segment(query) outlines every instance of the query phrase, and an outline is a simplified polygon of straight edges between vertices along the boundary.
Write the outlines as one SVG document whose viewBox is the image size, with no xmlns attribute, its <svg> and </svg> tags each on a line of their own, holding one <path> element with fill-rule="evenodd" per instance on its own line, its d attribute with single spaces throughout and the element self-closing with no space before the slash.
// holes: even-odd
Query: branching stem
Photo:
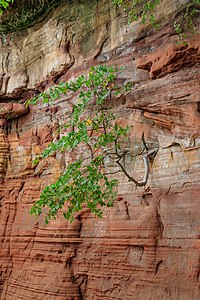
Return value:
<svg viewBox="0 0 200 300">
<path fill-rule="evenodd" d="M 123 156 L 119 157 L 119 158 L 116 162 L 120 167 L 123 172 L 128 179 L 129 181 L 134 182 L 136 186 L 145 186 L 147 183 L 149 175 L 149 163 L 148 158 L 152 155 L 158 152 L 158 148 L 154 148 L 143 154 L 143 158 L 145 170 L 144 176 L 142 181 L 140 182 L 135 179 L 131 176 L 130 176 L 120 161 L 122 157 Z"/>
</svg>

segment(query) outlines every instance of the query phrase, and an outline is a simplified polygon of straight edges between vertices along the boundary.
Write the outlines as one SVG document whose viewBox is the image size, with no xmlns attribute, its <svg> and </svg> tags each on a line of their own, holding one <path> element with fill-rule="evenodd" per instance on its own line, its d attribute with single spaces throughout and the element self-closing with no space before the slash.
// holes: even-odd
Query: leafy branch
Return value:
<svg viewBox="0 0 200 300">
<path fill-rule="evenodd" d="M 0 0 L 0 16 L 3 12 L 3 11 L 9 7 L 10 3 L 13 3 L 15 1 L 13 0 Z"/>
<path fill-rule="evenodd" d="M 182 12 L 176 19 L 174 22 L 174 28 L 178 36 L 178 44 L 183 43 L 183 44 L 187 44 L 186 37 L 183 33 L 186 31 L 190 31 L 191 33 L 195 33 L 196 31 L 195 27 L 196 27 L 197 18 L 200 14 L 200 0 L 192 0 L 185 6 Z"/>
<path fill-rule="evenodd" d="M 113 4 L 117 9 L 122 8 L 127 13 L 128 17 L 128 24 L 141 18 L 143 24 L 149 22 L 152 27 L 157 30 L 159 29 L 158 21 L 155 16 L 156 7 L 157 8 L 161 2 L 161 0 L 134 0 L 130 1 L 122 0 L 113 0 Z M 183 44 L 187 43 L 183 34 L 184 31 L 189 31 L 193 33 L 195 32 L 195 26 L 196 18 L 200 13 L 200 0 L 192 0 L 182 8 L 181 14 L 175 19 L 174 24 L 174 29 L 178 36 L 178 43 L 179 45 L 183 39 Z M 138 12 L 138 8 L 141 10 Z"/>
<path fill-rule="evenodd" d="M 87 76 L 82 75 L 73 81 L 62 83 L 52 89 L 47 93 L 42 93 L 38 96 L 28 101 L 26 105 L 35 104 L 40 100 L 44 103 L 52 103 L 61 96 L 70 91 L 74 93 L 77 98 L 68 117 L 68 122 L 64 125 L 65 133 L 58 141 L 52 143 L 36 158 L 35 163 L 38 164 L 41 159 L 46 159 L 55 152 L 59 152 L 68 151 L 74 159 L 66 168 L 64 172 L 55 183 L 45 187 L 41 194 L 40 199 L 36 201 L 31 210 L 31 214 L 41 215 L 45 206 L 48 210 L 46 213 L 46 224 L 52 218 L 56 218 L 58 211 L 61 210 L 65 218 L 73 221 L 74 215 L 85 207 L 89 208 L 96 216 L 101 217 L 102 213 L 101 207 L 105 206 L 109 207 L 113 206 L 113 202 L 116 197 L 116 188 L 118 184 L 118 180 L 114 179 L 110 176 L 119 171 L 123 172 L 128 179 L 138 186 L 144 186 L 148 180 L 149 172 L 148 157 L 154 153 L 159 149 L 154 149 L 150 151 L 144 148 L 142 152 L 145 165 L 145 175 L 143 181 L 139 182 L 129 175 L 120 159 L 125 158 L 126 153 L 123 149 L 122 145 L 128 138 L 130 130 L 129 126 L 123 127 L 118 123 L 114 114 L 107 106 L 113 98 L 118 97 L 130 90 L 132 84 L 128 83 L 119 85 L 116 84 L 117 74 L 118 70 L 113 67 L 102 66 L 92 67 Z M 120 168 L 116 171 L 107 173 L 105 160 L 106 158 L 111 162 Z"/>
<path fill-rule="evenodd" d="M 158 30 L 159 26 L 154 14 L 156 7 L 160 4 L 160 0 L 147 0 L 149 1 L 137 0 L 128 1 L 120 0 L 113 0 L 113 4 L 116 8 L 120 8 L 121 7 L 127 12 L 128 16 L 128 24 L 129 24 L 134 21 L 136 21 L 141 17 L 142 22 L 144 25 L 148 21 L 149 21 L 152 27 Z M 138 7 L 140 6 L 141 10 L 138 14 Z"/>
</svg>

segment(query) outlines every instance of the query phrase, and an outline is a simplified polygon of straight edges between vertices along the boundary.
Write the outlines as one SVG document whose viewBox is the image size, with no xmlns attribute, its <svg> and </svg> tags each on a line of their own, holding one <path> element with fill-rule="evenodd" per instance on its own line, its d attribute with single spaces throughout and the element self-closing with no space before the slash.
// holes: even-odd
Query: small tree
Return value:
<svg viewBox="0 0 200 300">
<path fill-rule="evenodd" d="M 142 186 L 146 184 L 149 175 L 148 156 L 156 153 L 158 149 L 146 150 L 143 157 L 145 165 L 145 173 L 143 181 L 139 182 L 128 174 L 121 160 L 125 157 L 126 153 L 121 146 L 121 141 L 128 138 L 130 127 L 123 127 L 118 124 L 116 117 L 112 111 L 108 106 L 113 97 L 120 96 L 128 91 L 132 87 L 130 83 L 119 85 L 115 84 L 118 70 L 114 67 L 100 66 L 92 68 L 87 76 L 82 75 L 75 80 L 65 83 L 61 83 L 53 89 L 51 88 L 49 93 L 43 93 L 27 102 L 35 104 L 40 98 L 44 103 L 51 102 L 70 91 L 77 93 L 78 91 L 77 103 L 73 105 L 72 111 L 68 118 L 68 121 L 64 128 L 67 132 L 56 142 L 51 143 L 43 153 L 36 158 L 35 163 L 37 164 L 39 160 L 47 157 L 58 151 L 67 151 L 73 153 L 78 152 L 78 159 L 70 163 L 66 168 L 64 172 L 55 183 L 45 187 L 38 201 L 37 200 L 31 209 L 31 214 L 41 215 L 43 207 L 48 207 L 48 211 L 46 217 L 46 224 L 52 218 L 56 217 L 58 210 L 62 209 L 64 217 L 72 221 L 76 212 L 82 210 L 83 206 L 87 206 L 96 216 L 101 217 L 102 213 L 101 206 L 111 207 L 116 196 L 116 188 L 119 180 L 109 178 L 111 173 L 106 171 L 105 160 L 107 157 L 119 166 L 118 170 L 114 172 L 122 171 L 129 180 L 133 182 L 138 186 Z"/>
</svg>

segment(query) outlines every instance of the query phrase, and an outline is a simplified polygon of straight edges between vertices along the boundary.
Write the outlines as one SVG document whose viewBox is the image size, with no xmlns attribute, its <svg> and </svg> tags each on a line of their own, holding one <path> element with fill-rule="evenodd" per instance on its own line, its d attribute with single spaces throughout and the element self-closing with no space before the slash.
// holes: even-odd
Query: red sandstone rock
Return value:
<svg viewBox="0 0 200 300">
<path fill-rule="evenodd" d="M 169 73 L 177 71 L 186 66 L 189 67 L 196 64 L 200 62 L 200 34 L 195 36 L 187 36 L 187 45 L 181 45 L 183 44 L 178 45 L 176 39 L 172 37 L 169 44 L 169 39 L 164 43 L 151 53 L 144 55 L 140 55 L 137 61 L 137 67 L 146 70 L 150 72 L 150 78 L 154 78 L 153 79 L 162 77 Z"/>
<path fill-rule="evenodd" d="M 136 188 L 121 175 L 117 198 L 113 209 L 106 209 L 102 219 L 94 218 L 87 209 L 79 214 L 72 225 L 66 222 L 60 214 L 56 220 L 44 226 L 44 215 L 38 219 L 30 215 L 29 211 L 34 201 L 38 199 L 42 188 L 56 179 L 69 161 L 68 153 L 52 156 L 34 168 L 31 161 L 59 134 L 54 131 L 60 124 L 64 124 L 71 108 L 71 95 L 60 97 L 58 109 L 52 109 L 45 105 L 31 106 L 29 114 L 23 115 L 24 109 L 19 104 L 13 103 L 2 104 L 4 111 L 0 112 L 0 116 L 5 117 L 5 111 L 13 116 L 21 116 L 8 124 L 8 132 L 3 131 L 0 140 L 0 175 L 3 174 L 0 186 L 0 300 L 25 300 L 29 299 L 46 300 L 77 300 L 81 299 L 122 300 L 191 300 L 199 300 L 200 276 L 199 252 L 200 248 L 200 204 L 199 200 L 200 192 L 200 141 L 199 96 L 200 88 L 199 55 L 199 35 L 189 38 L 189 46 L 181 50 L 176 44 L 175 38 L 169 38 L 171 27 L 167 25 L 157 32 L 146 36 L 144 26 L 137 22 L 128 27 L 123 19 L 117 19 L 113 10 L 110 18 L 107 2 L 103 1 L 99 6 L 88 13 L 87 18 L 80 14 L 80 23 L 69 19 L 69 8 L 68 4 L 54 11 L 49 19 L 36 30 L 32 29 L 16 37 L 11 48 L 8 43 L 2 46 L 1 54 L 9 53 L 16 65 L 8 58 L 6 62 L 8 73 L 3 78 L 8 84 L 1 94 L 8 98 L 15 94 L 29 96 L 35 84 L 42 90 L 54 80 L 70 78 L 86 71 L 92 63 L 108 63 L 126 67 L 120 72 L 121 79 L 132 80 L 135 84 L 134 90 L 124 99 L 117 99 L 113 106 L 117 110 L 121 124 L 134 125 L 129 144 L 134 155 L 141 146 L 141 138 L 143 131 L 149 145 L 159 144 L 159 151 L 151 166 L 151 175 L 146 188 Z M 127 163 L 128 171 L 138 179 L 142 178 L 144 170 L 141 157 L 129 157 Z M 172 14 L 177 8 L 176 1 L 164 1 L 165 8 L 160 14 Z M 63 46 L 70 38 L 70 45 L 66 52 Z M 39 55 L 43 50 L 44 56 L 41 65 Z M 65 75 L 65 72 L 73 60 L 73 65 Z M 1 121 L 0 128 L 4 127 L 6 121 Z M 7 82 L 6 76 L 13 78 Z"/>
<path fill-rule="evenodd" d="M 7 119 L 5 120 L 16 118 L 28 113 L 29 109 L 24 106 L 26 105 L 22 104 L 9 102 L 7 103 L 1 102 L 0 105 L 0 119 Z"/>
</svg>

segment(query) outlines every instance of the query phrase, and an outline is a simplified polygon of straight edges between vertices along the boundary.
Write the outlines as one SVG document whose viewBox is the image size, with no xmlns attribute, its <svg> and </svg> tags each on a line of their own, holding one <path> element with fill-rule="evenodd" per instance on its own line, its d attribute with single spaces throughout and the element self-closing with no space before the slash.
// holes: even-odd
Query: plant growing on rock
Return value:
<svg viewBox="0 0 200 300">
<path fill-rule="evenodd" d="M 0 16 L 2 14 L 5 9 L 9 7 L 10 3 L 13 3 L 15 1 L 13 0 L 0 0 Z"/>
<path fill-rule="evenodd" d="M 187 44 L 187 38 L 185 34 L 182 34 L 186 31 L 191 31 L 189 32 L 194 33 L 198 31 L 197 27 L 199 27 L 197 19 L 199 17 L 200 13 L 200 0 L 192 0 L 183 8 L 182 13 L 177 16 L 174 22 L 174 28 L 178 36 L 178 44 L 183 43 L 183 44 Z"/>
<path fill-rule="evenodd" d="M 62 209 L 63 214 L 66 219 L 73 220 L 76 213 L 86 207 L 90 209 L 95 215 L 101 217 L 102 213 L 101 206 L 111 207 L 116 196 L 116 188 L 119 181 L 109 176 L 119 171 L 123 172 L 128 179 L 138 186 L 144 186 L 148 179 L 149 172 L 148 157 L 156 153 L 158 149 L 149 150 L 145 147 L 140 154 L 144 153 L 145 173 L 143 181 L 139 182 L 130 175 L 126 170 L 122 161 L 127 154 L 122 147 L 122 141 L 128 138 L 130 127 L 123 127 L 117 122 L 116 117 L 112 111 L 108 106 L 113 97 L 118 97 L 127 92 L 131 87 L 130 83 L 118 85 L 115 83 L 117 76 L 117 69 L 113 67 L 102 66 L 92 67 L 87 76 L 82 75 L 75 80 L 60 84 L 53 89 L 51 88 L 49 93 L 42 93 L 37 97 L 29 100 L 27 104 L 33 103 L 35 105 L 40 98 L 45 103 L 51 102 L 70 91 L 78 95 L 76 103 L 74 104 L 71 112 L 68 117 L 68 121 L 64 127 L 66 131 L 64 135 L 56 142 L 51 143 L 35 161 L 36 165 L 42 159 L 46 158 L 56 152 L 68 151 L 72 157 L 77 157 L 66 168 L 63 173 L 55 183 L 45 187 L 41 194 L 40 199 L 36 201 L 31 210 L 31 214 L 40 215 L 43 211 L 42 207 L 47 207 L 46 224 L 52 218 L 56 217 L 58 210 Z M 112 160 L 119 167 L 116 171 L 109 172 L 105 160 Z"/>
<path fill-rule="evenodd" d="M 130 1 L 122 0 L 113 0 L 113 5 L 117 8 L 122 7 L 125 12 L 126 10 L 128 17 L 128 22 L 129 24 L 134 21 L 137 21 L 141 16 L 142 23 L 145 24 L 149 22 L 151 26 L 155 29 L 159 29 L 159 25 L 155 15 L 156 9 L 163 0 L 134 0 Z M 200 4 L 200 0 L 193 0 L 182 6 L 182 10 L 176 16 L 174 22 L 174 29 L 178 37 L 178 44 L 182 43 L 180 42 L 186 43 L 185 39 L 185 35 L 182 35 L 184 31 L 196 32 L 196 18 L 200 15 L 200 10 L 199 6 Z"/>
<path fill-rule="evenodd" d="M 160 4 L 160 0 L 147 0 L 149 1 L 137 0 L 128 1 L 120 0 L 113 0 L 113 4 L 116 8 L 123 7 L 123 9 L 127 12 L 128 16 L 128 21 L 129 25 L 132 21 L 137 21 L 140 16 L 142 19 L 142 23 L 145 24 L 148 20 L 150 23 L 153 28 L 158 29 L 158 26 L 157 21 L 154 14 L 155 12 L 156 7 Z M 140 8 L 140 11 L 137 9 Z"/>
</svg>

